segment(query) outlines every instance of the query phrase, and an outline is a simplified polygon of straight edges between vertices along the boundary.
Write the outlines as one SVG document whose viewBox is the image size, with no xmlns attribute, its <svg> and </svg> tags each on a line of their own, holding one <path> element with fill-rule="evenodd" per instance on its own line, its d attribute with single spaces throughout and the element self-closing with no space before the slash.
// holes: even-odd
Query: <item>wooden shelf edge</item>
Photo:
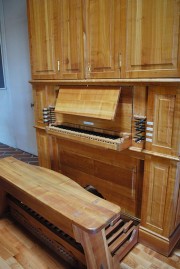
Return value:
<svg viewBox="0 0 180 269">
<path fill-rule="evenodd" d="M 179 162 L 180 161 L 180 157 L 178 156 L 170 155 L 157 152 L 150 151 L 145 149 L 142 149 L 137 147 L 131 146 L 133 147 L 129 147 L 129 150 L 136 152 L 138 152 L 153 156 L 158 157 L 164 158 Z"/>
<path fill-rule="evenodd" d="M 53 79 L 45 80 L 35 79 L 30 80 L 29 83 L 34 84 L 43 84 L 41 83 L 47 84 L 51 84 L 63 86 L 74 85 L 74 86 L 83 85 L 87 86 L 90 85 L 100 85 L 105 87 L 110 86 L 119 86 L 124 85 L 129 86 L 133 86 L 137 84 L 140 85 L 158 85 L 160 84 L 167 85 L 180 86 L 180 78 L 150 78 L 152 79 L 146 78 L 138 78 L 136 79 L 92 79 L 72 80 L 51 80 Z"/>
</svg>

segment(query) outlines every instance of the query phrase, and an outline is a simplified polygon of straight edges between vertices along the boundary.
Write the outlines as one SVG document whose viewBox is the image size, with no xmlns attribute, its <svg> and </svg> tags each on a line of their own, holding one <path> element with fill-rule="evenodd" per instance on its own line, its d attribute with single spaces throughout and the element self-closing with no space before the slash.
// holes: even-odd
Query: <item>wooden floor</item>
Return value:
<svg viewBox="0 0 180 269">
<path fill-rule="evenodd" d="M 20 226 L 11 219 L 9 218 L 0 219 L 0 269 L 71 269 L 73 268 L 58 257 L 53 254 L 50 250 L 46 248 Z M 138 244 L 125 258 L 120 265 L 120 269 L 180 269 L 180 258 L 174 254 L 167 258 L 145 247 L 140 244 Z"/>
</svg>

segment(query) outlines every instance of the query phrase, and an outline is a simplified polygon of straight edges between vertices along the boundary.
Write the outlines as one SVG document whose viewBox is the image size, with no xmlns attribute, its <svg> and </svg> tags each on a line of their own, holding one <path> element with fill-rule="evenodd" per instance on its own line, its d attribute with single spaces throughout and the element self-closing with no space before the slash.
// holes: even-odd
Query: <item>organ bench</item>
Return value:
<svg viewBox="0 0 180 269">
<path fill-rule="evenodd" d="M 24 163 L 12 157 L 8 157 L 0 160 L 0 215 L 2 216 L 9 207 L 12 215 L 22 224 L 58 253 L 67 252 L 67 255 L 78 261 L 80 265 L 85 266 L 89 269 L 115 269 L 119 268 L 119 262 L 134 245 L 137 241 L 138 229 L 131 220 L 124 222 L 120 216 L 120 207 L 89 192 L 72 180 L 61 174 L 48 169 Z"/>
</svg>

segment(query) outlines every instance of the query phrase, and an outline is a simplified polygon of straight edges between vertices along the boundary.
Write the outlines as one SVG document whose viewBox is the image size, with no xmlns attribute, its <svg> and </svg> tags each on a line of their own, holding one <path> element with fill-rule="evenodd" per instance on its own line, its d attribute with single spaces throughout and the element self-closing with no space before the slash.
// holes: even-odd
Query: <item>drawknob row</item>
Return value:
<svg viewBox="0 0 180 269">
<path fill-rule="evenodd" d="M 146 117 L 139 117 L 135 116 L 134 119 L 134 124 L 135 134 L 134 139 L 136 143 L 139 143 L 145 140 L 145 133 L 146 121 Z"/>
<path fill-rule="evenodd" d="M 43 122 L 46 123 L 55 123 L 56 119 L 55 114 L 55 106 L 51 106 L 51 105 L 45 108 L 43 108 Z"/>
</svg>

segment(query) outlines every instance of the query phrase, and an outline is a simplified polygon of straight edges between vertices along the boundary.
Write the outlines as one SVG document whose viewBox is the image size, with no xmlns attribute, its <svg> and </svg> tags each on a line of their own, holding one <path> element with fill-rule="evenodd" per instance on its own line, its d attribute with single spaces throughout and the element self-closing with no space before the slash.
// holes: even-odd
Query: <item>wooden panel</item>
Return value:
<svg viewBox="0 0 180 269">
<path fill-rule="evenodd" d="M 127 213 L 138 217 L 140 216 L 141 206 L 140 207 L 142 191 L 141 188 L 142 184 L 143 168 L 140 161 L 132 158 L 127 158 L 118 154 L 118 160 L 119 161 L 115 162 L 116 154 L 111 156 L 111 161 L 108 160 L 108 154 L 107 150 L 98 150 L 100 156 L 104 156 L 104 159 L 101 159 L 95 154 L 92 155 L 91 148 L 87 147 L 82 147 L 85 149 L 81 151 L 78 144 L 73 143 L 64 143 L 62 139 L 57 139 L 55 147 L 57 151 L 56 160 L 56 170 L 59 171 L 77 182 L 84 187 L 90 185 L 94 186 L 101 195 L 106 199 L 120 205 L 122 210 Z"/>
<path fill-rule="evenodd" d="M 34 107 L 35 119 L 35 124 L 39 126 L 40 128 L 40 126 L 44 126 L 43 119 L 43 108 L 46 107 L 47 107 L 46 96 L 45 92 L 44 87 L 40 86 L 39 87 L 35 87 L 37 88 L 33 90 Z"/>
<path fill-rule="evenodd" d="M 56 98 L 56 87 L 54 86 L 39 85 L 33 87 L 33 94 L 34 104 L 35 122 L 36 126 L 40 127 L 44 127 L 48 124 L 44 124 L 43 119 L 43 108 L 46 108 L 51 105 L 52 106 L 56 105 L 55 104 Z"/>
<path fill-rule="evenodd" d="M 121 208 L 122 212 L 126 213 L 126 214 L 138 217 L 137 214 L 138 211 L 137 204 L 134 199 L 130 198 L 131 194 L 131 191 L 124 188 L 119 185 L 112 184 L 112 183 L 97 177 L 85 173 L 79 170 L 70 167 L 70 165 L 65 166 L 67 165 L 62 164 L 61 169 L 62 167 L 61 172 L 75 181 L 83 187 L 87 187 L 89 185 L 93 186 L 104 198 L 120 206 L 121 206 Z"/>
<path fill-rule="evenodd" d="M 126 64 L 126 77 L 134 78 L 137 77 L 179 77 L 180 73 L 179 44 L 179 18 L 180 6 L 178 0 L 167 0 L 169 1 L 161 0 L 127 0 L 127 16 L 126 21 L 127 25 L 126 52 L 127 63 Z"/>
<path fill-rule="evenodd" d="M 164 234 L 173 236 L 173 232 L 175 231 L 175 228 L 178 232 L 176 220 L 177 215 L 178 197 L 180 190 L 180 171 L 179 162 L 174 161 L 170 161 L 170 166 L 168 182 L 166 197 L 166 207 L 164 217 L 164 221 L 165 225 L 164 226 Z M 178 228 L 180 229 L 180 224 Z M 180 237 L 180 232 L 179 235 Z"/>
<path fill-rule="evenodd" d="M 83 13 L 82 0 L 59 0 L 58 11 L 59 14 L 58 19 L 59 19 L 57 32 L 58 38 L 58 53 L 57 57 L 59 61 L 59 76 L 64 79 L 77 79 L 83 78 L 84 74 L 84 62 L 83 27 Z"/>
<path fill-rule="evenodd" d="M 151 166 L 152 171 L 150 177 L 149 196 L 152 196 L 149 200 L 148 215 L 148 220 L 147 218 L 148 223 L 161 229 L 162 229 L 163 226 L 164 210 L 166 195 L 167 187 L 168 171 L 168 167 L 157 164 L 153 164 L 155 165 Z"/>
<path fill-rule="evenodd" d="M 175 101 L 175 96 L 171 95 L 173 96 L 159 95 L 157 94 L 155 97 L 155 104 L 154 127 L 154 132 L 153 143 L 157 145 L 158 146 L 171 147 L 172 134 L 173 120 L 173 116 Z"/>
<path fill-rule="evenodd" d="M 43 167 L 50 168 L 51 168 L 51 153 L 50 155 L 51 148 L 50 143 L 50 139 L 46 133 L 45 130 L 40 129 L 36 129 L 37 146 L 38 150 L 38 155 L 39 165 Z"/>
<path fill-rule="evenodd" d="M 159 232 L 157 233 L 161 234 L 163 233 L 164 223 L 164 217 L 166 197 L 167 188 L 167 184 L 169 173 L 169 168 L 168 161 L 160 162 L 156 161 L 146 160 L 145 165 L 145 179 L 143 188 L 143 198 L 142 203 L 143 203 L 142 222 L 143 226 L 145 225 L 149 227 L 154 231 Z"/>
<path fill-rule="evenodd" d="M 146 140 L 146 149 L 151 151 L 158 152 L 165 154 L 173 155 L 178 155 L 179 149 L 179 139 L 180 129 L 178 121 L 179 109 L 179 91 L 175 88 L 151 87 L 149 88 L 148 105 L 147 117 Z"/>
<path fill-rule="evenodd" d="M 116 0 L 87 0 L 86 3 L 86 38 L 87 42 L 86 61 L 86 77 L 97 78 L 116 78 L 120 77 L 120 51 L 120 16 L 121 18 L 120 9 L 120 1 Z"/>
<path fill-rule="evenodd" d="M 175 228 L 175 220 L 177 207 L 179 187 L 179 178 L 177 174 L 177 163 L 172 161 L 154 157 L 146 157 L 145 166 L 145 170 L 143 187 L 142 210 L 142 226 L 146 228 L 163 236 L 170 237 Z"/>
<path fill-rule="evenodd" d="M 30 43 L 31 59 L 32 77 L 35 79 L 41 79 L 45 78 L 47 79 L 51 79 L 55 78 L 57 65 L 55 51 L 55 19 L 56 5 L 56 1 L 50 1 L 44 0 L 38 1 L 34 0 L 30 0 L 28 3 L 29 30 Z"/>
<path fill-rule="evenodd" d="M 55 111 L 59 113 L 71 114 L 76 115 L 87 116 L 95 118 L 106 119 L 111 120 L 113 119 L 115 115 L 120 93 L 120 90 L 114 89 L 109 90 L 83 89 L 74 89 L 68 88 L 70 89 L 60 89 L 58 97 L 56 104 Z"/>
</svg>

